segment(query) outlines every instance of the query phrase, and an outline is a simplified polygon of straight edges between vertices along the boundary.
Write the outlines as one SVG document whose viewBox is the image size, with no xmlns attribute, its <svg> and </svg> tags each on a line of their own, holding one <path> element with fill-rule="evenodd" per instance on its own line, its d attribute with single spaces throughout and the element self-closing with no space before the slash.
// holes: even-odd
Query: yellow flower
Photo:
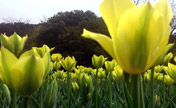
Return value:
<svg viewBox="0 0 176 108">
<path fill-rule="evenodd" d="M 33 93 L 39 89 L 43 82 L 44 78 L 46 74 L 49 70 L 50 56 L 50 51 L 46 51 L 43 56 L 39 56 L 33 51 L 37 48 L 33 48 L 32 50 L 24 52 L 18 59 L 13 53 L 12 53 L 8 50 L 6 48 L 2 47 L 1 49 L 0 56 L 0 71 L 3 78 L 2 78 L 5 83 L 16 92 L 24 97 L 28 97 L 32 95 Z"/>
<path fill-rule="evenodd" d="M 62 59 L 62 55 L 58 53 L 54 53 L 56 54 L 52 54 L 51 59 L 53 61 L 58 61 Z"/>
<path fill-rule="evenodd" d="M 66 57 L 66 58 L 61 60 L 61 63 L 60 63 L 65 70 L 70 72 L 74 70 L 72 69 L 74 69 L 77 62 L 76 62 L 74 57 L 71 57 L 70 56 Z"/>
<path fill-rule="evenodd" d="M 139 74 L 146 71 L 147 69 L 160 63 L 164 56 L 168 50 L 172 45 L 170 44 L 167 46 L 171 27 L 169 25 L 172 18 L 172 11 L 170 6 L 167 0 L 161 0 L 154 6 L 147 2 L 144 4 L 136 6 L 129 0 L 104 0 L 100 6 L 100 11 L 105 22 L 108 28 L 111 38 L 108 37 L 102 34 L 96 33 L 91 32 L 85 29 L 84 30 L 82 36 L 96 40 L 117 62 L 122 68 L 125 72 L 132 74 Z"/>
<path fill-rule="evenodd" d="M 164 70 L 172 79 L 176 81 L 176 65 L 169 63 L 168 62 L 168 67 L 166 67 L 165 65 Z"/>
<path fill-rule="evenodd" d="M 93 55 L 92 60 L 92 64 L 96 69 L 97 67 L 97 69 L 102 67 L 107 59 L 108 58 L 106 58 L 102 55 L 99 56 Z"/>
<path fill-rule="evenodd" d="M 21 38 L 18 34 L 15 33 L 13 34 L 9 37 L 5 35 L 7 34 L 2 34 L 0 35 L 1 37 L 1 45 L 17 56 L 18 56 L 22 53 L 25 43 L 27 39 L 27 36 Z"/>
</svg>

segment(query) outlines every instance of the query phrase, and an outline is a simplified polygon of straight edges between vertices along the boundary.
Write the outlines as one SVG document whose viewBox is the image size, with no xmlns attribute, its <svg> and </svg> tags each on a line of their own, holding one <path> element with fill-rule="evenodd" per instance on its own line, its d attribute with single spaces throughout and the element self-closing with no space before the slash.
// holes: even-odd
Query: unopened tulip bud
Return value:
<svg viewBox="0 0 176 108">
<path fill-rule="evenodd" d="M 174 80 L 168 75 L 164 75 L 164 83 L 168 84 L 166 85 L 170 85 L 174 84 Z"/>
<path fill-rule="evenodd" d="M 78 91 L 79 89 L 79 87 L 77 83 L 76 82 L 72 82 L 72 86 L 74 91 Z"/>
<path fill-rule="evenodd" d="M 58 85 L 56 81 L 57 80 L 53 80 L 50 84 L 48 88 L 45 96 L 43 102 L 43 108 L 55 108 L 57 104 L 57 99 Z"/>
<path fill-rule="evenodd" d="M 10 92 L 8 88 L 4 83 L 2 86 L 3 97 L 6 99 L 8 106 L 11 104 L 11 97 Z"/>
</svg>

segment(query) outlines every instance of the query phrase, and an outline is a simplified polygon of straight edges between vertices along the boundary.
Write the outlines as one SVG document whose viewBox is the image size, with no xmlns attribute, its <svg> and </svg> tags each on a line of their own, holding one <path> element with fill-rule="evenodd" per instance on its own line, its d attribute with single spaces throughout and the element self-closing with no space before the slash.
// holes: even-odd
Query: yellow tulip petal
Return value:
<svg viewBox="0 0 176 108">
<path fill-rule="evenodd" d="M 111 57 L 116 58 L 114 52 L 113 48 L 113 44 L 112 39 L 104 35 L 98 33 L 94 33 L 89 31 L 85 29 L 84 30 L 82 36 L 84 36 L 84 37 L 96 40 L 105 50 L 106 51 L 111 55 L 109 56 L 113 56 Z"/>
<path fill-rule="evenodd" d="M 160 47 L 161 52 L 159 57 L 158 55 L 158 57 L 154 64 L 152 65 L 155 66 L 161 64 L 161 62 L 163 62 L 165 56 L 168 52 L 174 45 L 175 44 L 168 44 L 168 45 L 162 48 L 162 50 Z M 156 59 L 156 58 L 155 57 L 155 59 Z"/>
<path fill-rule="evenodd" d="M 15 91 L 21 95 L 25 97 L 25 96 L 29 96 L 37 90 L 41 85 L 43 81 L 43 77 L 45 72 L 45 67 L 44 63 L 42 59 L 33 55 L 29 56 L 27 56 L 22 58 L 15 64 L 14 65 L 12 69 L 13 72 L 11 74 L 11 81 L 13 82 L 12 85 Z"/>
<path fill-rule="evenodd" d="M 45 66 L 45 74 L 43 78 L 45 79 L 49 72 L 50 66 L 51 65 L 49 65 L 51 60 L 50 56 L 50 52 L 49 52 L 45 53 L 45 54 L 42 59 L 43 59 Z"/>
<path fill-rule="evenodd" d="M 6 82 L 8 86 L 11 86 L 11 81 L 9 80 L 10 78 L 10 74 L 12 73 L 11 69 L 12 67 L 18 60 L 15 55 L 5 48 L 3 47 L 1 47 L 0 58 L 0 63 L 1 61 L 0 68 L 3 79 L 4 81 L 5 79 L 5 83 Z"/>
<path fill-rule="evenodd" d="M 116 31 L 118 26 L 118 21 L 119 21 L 121 16 L 124 12 L 130 8 L 134 7 L 135 5 L 129 0 L 104 0 L 100 6 L 100 12 L 107 26 L 109 31 L 112 38 L 116 35 Z"/>
<path fill-rule="evenodd" d="M 154 6 L 156 9 L 157 10 L 161 11 L 159 12 L 163 14 L 165 21 L 166 25 L 169 25 L 172 19 L 173 15 L 171 7 L 169 3 L 168 4 L 168 0 L 159 0 L 159 2 Z"/>
<path fill-rule="evenodd" d="M 130 9 L 123 14 L 120 20 L 119 25 L 117 32 L 118 32 L 116 37 L 114 41 L 115 50 L 115 54 L 117 54 L 118 60 L 117 60 L 120 65 L 126 72 L 134 74 L 141 73 L 151 66 L 149 62 L 152 54 L 151 53 L 155 54 L 154 51 L 156 50 L 157 46 L 161 39 L 161 36 L 163 36 L 163 22 L 164 24 L 163 17 L 159 13 L 155 12 L 152 6 L 149 2 L 146 3 L 142 5 L 138 6 L 137 6 L 131 9 Z"/>
</svg>

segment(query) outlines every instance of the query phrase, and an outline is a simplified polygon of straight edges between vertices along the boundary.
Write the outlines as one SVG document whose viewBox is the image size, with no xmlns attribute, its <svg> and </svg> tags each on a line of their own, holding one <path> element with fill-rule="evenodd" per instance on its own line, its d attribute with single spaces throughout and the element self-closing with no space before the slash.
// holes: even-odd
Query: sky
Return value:
<svg viewBox="0 0 176 108">
<path fill-rule="evenodd" d="M 82 11 L 90 10 L 94 12 L 95 12 L 96 15 L 100 16 L 99 9 L 99 5 L 101 4 L 102 0 L 0 0 L 0 23 L 4 21 L 3 19 L 8 18 L 17 19 L 30 20 L 30 24 L 31 23 L 35 24 L 40 23 L 40 20 L 45 20 L 43 19 L 51 17 L 55 14 L 62 11 L 62 12 L 76 10 L 84 10 Z"/>
<path fill-rule="evenodd" d="M 103 0 L 0 0 L 0 23 L 5 21 L 2 19 L 10 19 L 8 18 L 17 19 L 22 19 L 23 21 L 27 20 L 31 22 L 28 23 L 39 24 L 41 20 L 45 20 L 48 18 L 53 16 L 59 12 L 62 12 L 76 10 L 81 10 L 85 11 L 90 10 L 94 12 L 97 16 L 101 16 L 99 10 L 99 6 Z M 175 3 L 171 6 L 174 7 L 176 6 L 176 4 L 175 0 L 168 0 L 173 2 Z M 176 15 L 176 8 L 175 8 L 174 15 Z M 157 0 L 149 0 L 152 1 L 159 1 Z M 140 0 L 143 1 L 147 1 L 145 0 Z"/>
</svg>

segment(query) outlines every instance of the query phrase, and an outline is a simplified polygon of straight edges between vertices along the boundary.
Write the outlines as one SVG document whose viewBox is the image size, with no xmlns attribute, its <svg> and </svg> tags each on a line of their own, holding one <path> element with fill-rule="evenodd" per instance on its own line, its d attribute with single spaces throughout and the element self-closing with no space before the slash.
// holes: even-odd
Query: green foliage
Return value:
<svg viewBox="0 0 176 108">
<path fill-rule="evenodd" d="M 0 24 L 0 33 L 2 33 L 6 32 L 7 35 L 10 35 L 14 33 L 14 31 L 20 35 L 24 36 L 24 35 L 28 34 L 28 39 L 27 43 L 25 47 L 26 49 L 24 50 L 27 50 L 34 46 L 40 47 L 44 44 L 46 44 L 50 47 L 55 47 L 55 50 L 52 52 L 57 52 L 61 53 L 65 57 L 69 55 L 70 56 L 74 56 L 78 62 L 79 65 L 90 66 L 91 62 L 91 58 L 93 54 L 99 55 L 101 54 L 109 58 L 111 58 L 100 46 L 99 44 L 92 40 L 88 39 L 86 39 L 80 36 L 82 33 L 83 28 L 85 28 L 94 32 L 96 32 L 104 34 L 109 35 L 108 31 L 105 24 L 101 17 L 97 17 L 93 12 L 89 11 L 83 12 L 85 11 L 77 10 L 73 10 L 75 11 L 67 12 L 60 12 L 56 14 L 52 17 L 50 17 L 46 23 L 41 23 L 36 25 L 20 23 L 8 24 L 3 24 L 5 23 Z"/>
</svg>

